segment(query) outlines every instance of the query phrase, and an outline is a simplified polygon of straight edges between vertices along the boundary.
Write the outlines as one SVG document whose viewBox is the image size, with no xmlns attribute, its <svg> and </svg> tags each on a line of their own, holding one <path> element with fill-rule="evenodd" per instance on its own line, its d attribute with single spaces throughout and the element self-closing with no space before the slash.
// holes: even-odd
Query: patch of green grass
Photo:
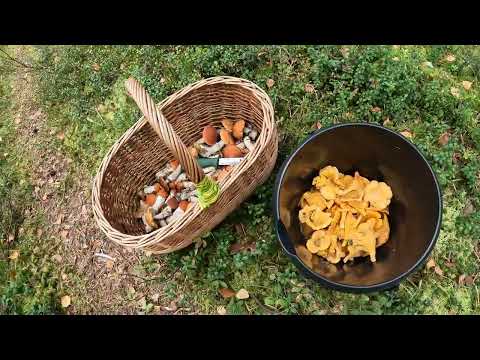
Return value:
<svg viewBox="0 0 480 360">
<path fill-rule="evenodd" d="M 3 70 L 0 74 L 0 219 L 0 314 L 50 314 L 58 311 L 58 277 L 57 272 L 50 259 L 52 255 L 51 242 L 45 241 L 40 243 L 36 235 L 36 230 L 45 225 L 39 216 L 31 216 L 29 212 L 32 205 L 32 188 L 29 177 L 29 163 L 19 148 L 11 114 L 11 86 L 12 74 L 14 70 L 11 64 L 0 59 L 0 66 Z M 18 251 L 18 257 L 11 256 Z"/>
<path fill-rule="evenodd" d="M 271 212 L 271 192 L 275 174 L 217 228 L 204 236 L 207 247 L 194 247 L 166 256 L 170 271 L 165 272 L 166 294 L 172 301 L 182 292 L 184 306 L 193 306 L 205 313 L 214 313 L 219 305 L 225 306 L 230 313 L 359 313 L 364 314 L 479 313 L 478 282 L 468 286 L 456 285 L 460 274 L 475 275 L 480 269 L 474 250 L 479 247 L 480 199 L 479 191 L 480 161 L 479 91 L 480 49 L 469 46 L 227 46 L 71 46 L 39 48 L 40 62 L 50 70 L 41 73 L 41 98 L 50 115 L 51 126 L 65 131 L 66 139 L 61 147 L 75 162 L 93 174 L 108 149 L 139 117 L 139 112 L 125 94 L 122 82 L 130 76 L 137 77 L 157 101 L 192 82 L 209 76 L 230 75 L 249 79 L 266 89 L 273 101 L 281 137 L 278 164 L 303 140 L 317 122 L 324 126 L 349 121 L 388 122 L 387 126 L 398 131 L 408 130 L 414 135 L 412 140 L 424 153 L 437 173 L 444 197 L 444 216 L 440 238 L 433 254 L 435 261 L 445 271 L 442 277 L 424 269 L 413 275 L 396 290 L 368 295 L 355 295 L 331 292 L 305 280 L 283 254 L 273 232 Z M 222 298 L 217 291 L 223 287 L 248 289 L 252 297 L 246 301 Z M 233 243 L 256 240 L 256 250 L 232 255 L 228 249 Z M 450 133 L 447 145 L 440 145 L 437 138 L 445 132 Z M 244 224 L 246 235 L 236 232 L 234 224 Z M 473 203 L 473 212 L 463 214 L 466 202 Z M 474 82 L 470 90 L 463 89 L 464 80 Z M 305 84 L 314 85 L 315 92 L 305 92 Z M 146 270 L 156 262 L 150 259 L 142 265 Z M 268 78 L 276 82 L 270 90 L 265 86 Z M 452 96 L 452 87 L 459 89 L 459 97 Z M 456 56 L 453 62 L 445 61 L 448 54 Z"/>
</svg>

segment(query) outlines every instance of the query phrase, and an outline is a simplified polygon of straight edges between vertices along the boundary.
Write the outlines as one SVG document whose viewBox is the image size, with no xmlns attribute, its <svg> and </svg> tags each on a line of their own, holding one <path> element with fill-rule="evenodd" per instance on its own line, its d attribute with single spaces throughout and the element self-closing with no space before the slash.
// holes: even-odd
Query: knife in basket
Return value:
<svg viewBox="0 0 480 360">
<path fill-rule="evenodd" d="M 233 165 L 235 165 L 239 163 L 243 158 L 197 158 L 197 161 L 200 167 L 204 168 L 209 167 L 213 167 L 218 168 L 218 166 Z"/>
</svg>

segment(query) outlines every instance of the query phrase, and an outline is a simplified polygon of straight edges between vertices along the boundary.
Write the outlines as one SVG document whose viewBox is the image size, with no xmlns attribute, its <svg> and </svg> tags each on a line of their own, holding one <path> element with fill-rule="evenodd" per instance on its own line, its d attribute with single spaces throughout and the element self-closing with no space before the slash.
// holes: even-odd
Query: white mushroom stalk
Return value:
<svg viewBox="0 0 480 360">
<path fill-rule="evenodd" d="M 189 202 L 193 203 L 197 203 L 198 201 L 198 197 L 194 196 L 190 196 L 188 200 Z"/>
<path fill-rule="evenodd" d="M 171 173 L 172 173 L 173 170 L 170 163 L 169 164 L 159 171 L 155 175 L 157 179 L 166 177 L 167 176 Z"/>
<path fill-rule="evenodd" d="M 215 154 L 221 150 L 225 144 L 224 143 L 221 139 L 220 141 L 213 145 L 209 147 L 202 144 L 203 145 L 199 145 L 198 149 L 199 153 L 202 157 L 209 157 Z"/>
<path fill-rule="evenodd" d="M 182 168 L 183 167 L 179 164 L 175 170 L 169 175 L 168 174 L 167 180 L 171 182 L 176 180 L 179 176 L 181 172 Z"/>
<path fill-rule="evenodd" d="M 197 191 L 195 190 L 191 191 L 185 191 L 180 194 L 180 200 L 188 200 L 190 197 L 195 196 L 197 195 Z"/>
<path fill-rule="evenodd" d="M 167 222 L 163 219 L 158 223 L 160 223 L 160 227 L 162 227 L 167 226 Z"/>
<path fill-rule="evenodd" d="M 176 181 L 181 182 L 187 180 L 187 175 L 186 173 L 182 173 L 177 177 Z"/>
<path fill-rule="evenodd" d="M 252 128 L 245 126 L 247 127 L 244 127 L 243 133 L 246 135 L 248 135 L 252 130 Z"/>
<path fill-rule="evenodd" d="M 213 167 L 207 167 L 203 169 L 204 173 L 207 174 L 213 173 L 216 169 L 216 168 L 212 166 Z"/>
<path fill-rule="evenodd" d="M 188 190 L 192 190 L 196 188 L 196 187 L 195 183 L 188 181 L 186 181 L 182 183 L 184 189 Z"/>
<path fill-rule="evenodd" d="M 256 139 L 258 135 L 258 131 L 254 129 L 248 134 L 248 136 L 251 140 L 255 140 Z"/>
<path fill-rule="evenodd" d="M 246 146 L 244 142 L 244 141 L 237 143 L 236 145 L 238 148 L 242 150 L 246 148 Z M 247 138 L 246 136 L 245 138 Z"/>
<path fill-rule="evenodd" d="M 169 224 L 181 217 L 185 212 L 179 207 L 173 212 L 173 213 L 170 217 L 166 218 L 166 220 L 167 224 Z"/>
<path fill-rule="evenodd" d="M 172 215 L 172 209 L 168 206 L 166 206 L 161 212 L 154 216 L 154 219 L 159 220 L 165 219 L 171 215 Z"/>
<path fill-rule="evenodd" d="M 251 151 L 254 149 L 254 144 L 250 138 L 249 137 L 245 137 L 244 139 L 244 143 L 248 150 Z"/>
<path fill-rule="evenodd" d="M 157 195 L 155 202 L 152 206 L 152 210 L 153 209 L 155 213 L 157 213 L 162 205 L 165 203 L 166 199 L 160 195 Z"/>
</svg>

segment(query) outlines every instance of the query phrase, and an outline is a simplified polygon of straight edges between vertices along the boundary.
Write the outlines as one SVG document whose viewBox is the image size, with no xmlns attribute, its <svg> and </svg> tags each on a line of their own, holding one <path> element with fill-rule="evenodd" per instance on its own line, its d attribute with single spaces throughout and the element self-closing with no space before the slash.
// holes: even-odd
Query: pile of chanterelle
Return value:
<svg viewBox="0 0 480 360">
<path fill-rule="evenodd" d="M 172 160 L 156 173 L 156 182 L 152 185 L 146 186 L 138 192 L 140 206 L 136 214 L 137 218 L 142 219 L 147 233 L 170 224 L 180 218 L 198 199 L 196 185 L 190 181 L 177 160 Z M 222 128 L 218 129 L 210 125 L 203 128 L 202 137 L 189 150 L 192 156 L 196 158 L 204 173 L 217 181 L 222 180 L 235 164 L 239 163 L 246 154 L 253 149 L 256 140 L 259 134 L 257 130 L 243 120 L 234 121 L 225 119 L 222 123 Z"/>
</svg>

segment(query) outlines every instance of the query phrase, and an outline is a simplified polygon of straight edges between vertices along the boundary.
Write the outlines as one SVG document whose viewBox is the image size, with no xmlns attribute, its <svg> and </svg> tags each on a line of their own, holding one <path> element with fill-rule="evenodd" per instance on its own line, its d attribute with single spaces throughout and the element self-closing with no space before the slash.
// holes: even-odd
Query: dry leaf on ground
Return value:
<svg viewBox="0 0 480 360">
<path fill-rule="evenodd" d="M 254 251 L 256 248 L 256 244 L 255 242 L 251 242 L 249 243 L 236 243 L 231 245 L 229 249 L 232 255 L 240 252 L 246 250 Z"/>
<path fill-rule="evenodd" d="M 272 88 L 274 86 L 275 82 L 273 79 L 268 79 L 266 82 L 266 84 L 268 88 Z"/>
<path fill-rule="evenodd" d="M 70 306 L 71 304 L 71 299 L 69 295 L 66 295 L 61 298 L 61 304 L 63 308 L 66 308 Z"/>
<path fill-rule="evenodd" d="M 435 266 L 435 269 L 434 270 L 437 275 L 442 276 L 443 276 L 443 272 L 439 266 Z"/>
<path fill-rule="evenodd" d="M 383 124 L 383 126 L 386 126 L 392 123 L 390 119 L 389 118 L 388 116 L 384 121 Z"/>
<path fill-rule="evenodd" d="M 450 62 L 450 63 L 454 62 L 456 58 L 455 57 L 453 54 L 449 54 L 445 57 L 445 61 Z"/>
<path fill-rule="evenodd" d="M 433 258 L 429 259 L 426 265 L 427 269 L 429 269 L 436 266 L 436 264 Z"/>
<path fill-rule="evenodd" d="M 313 93 L 315 90 L 314 86 L 311 84 L 305 84 L 304 88 L 305 90 L 305 92 L 309 93 Z"/>
<path fill-rule="evenodd" d="M 412 138 L 413 136 L 413 135 L 410 131 L 406 130 L 401 132 L 400 133 L 400 134 L 407 138 Z"/>
<path fill-rule="evenodd" d="M 448 132 L 446 132 L 441 135 L 440 136 L 438 140 L 438 143 L 443 146 L 447 144 L 449 140 L 449 136 L 450 136 Z"/>
<path fill-rule="evenodd" d="M 432 68 L 434 67 L 432 63 L 428 61 L 425 62 L 424 63 L 423 61 L 422 66 Z"/>
<path fill-rule="evenodd" d="M 61 141 L 63 141 L 65 137 L 65 135 L 63 131 L 61 131 L 61 132 L 57 134 L 57 138 Z"/>
<path fill-rule="evenodd" d="M 218 306 L 217 309 L 217 313 L 220 315 L 226 315 L 227 312 L 224 306 Z"/>
<path fill-rule="evenodd" d="M 451 87 L 450 90 L 451 94 L 456 97 L 458 98 L 460 95 L 460 91 L 459 89 L 455 87 Z"/>
<path fill-rule="evenodd" d="M 9 255 L 9 259 L 11 260 L 15 260 L 19 257 L 20 253 L 19 250 L 11 250 Z"/>
<path fill-rule="evenodd" d="M 467 81 L 462 81 L 462 84 L 465 90 L 467 90 L 467 91 L 471 89 L 472 83 L 473 82 Z"/>
<path fill-rule="evenodd" d="M 232 297 L 236 295 L 235 291 L 232 290 L 228 288 L 220 288 L 219 291 L 223 298 L 226 299 Z"/>
<path fill-rule="evenodd" d="M 243 289 L 241 289 L 237 292 L 236 297 L 237 299 L 242 300 L 247 299 L 249 298 L 249 294 L 247 290 Z"/>
<path fill-rule="evenodd" d="M 458 281 L 458 285 L 462 286 L 463 284 L 464 286 L 466 276 L 467 275 L 463 274 L 459 276 Z"/>
<path fill-rule="evenodd" d="M 92 66 L 93 70 L 95 71 L 99 71 L 100 69 L 100 65 L 98 63 L 94 63 Z"/>
<path fill-rule="evenodd" d="M 376 112 L 381 112 L 381 108 L 377 106 L 375 108 L 374 106 L 371 110 L 371 112 L 378 113 Z"/>
</svg>

